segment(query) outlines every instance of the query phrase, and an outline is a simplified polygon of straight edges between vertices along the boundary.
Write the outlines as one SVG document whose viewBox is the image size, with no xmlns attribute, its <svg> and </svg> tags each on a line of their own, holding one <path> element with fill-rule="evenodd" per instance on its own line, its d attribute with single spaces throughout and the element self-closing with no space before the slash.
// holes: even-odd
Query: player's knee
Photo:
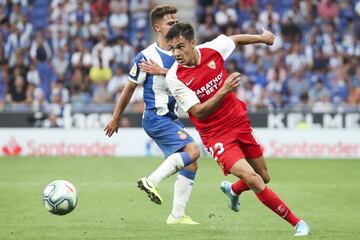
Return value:
<svg viewBox="0 0 360 240">
<path fill-rule="evenodd" d="M 188 154 L 192 160 L 193 162 L 197 160 L 200 156 L 200 151 L 199 147 L 196 143 L 192 142 L 188 144 L 187 144 L 184 149 L 184 151 L 188 153 Z"/>
<path fill-rule="evenodd" d="M 248 173 L 243 173 L 241 176 L 242 179 L 248 184 L 251 189 L 257 189 L 260 185 L 262 181 L 260 175 L 254 172 L 250 172 Z"/>
<path fill-rule="evenodd" d="M 195 163 L 197 159 L 199 159 L 201 154 L 200 153 L 199 147 L 196 145 L 196 148 L 194 150 L 192 156 L 193 154 L 192 159 Z"/>
<path fill-rule="evenodd" d="M 245 180 L 245 181 L 251 183 L 249 182 L 253 182 L 255 181 L 257 176 L 259 175 L 254 172 L 245 172 L 247 173 L 242 173 L 241 176 L 241 178 Z"/>
</svg>

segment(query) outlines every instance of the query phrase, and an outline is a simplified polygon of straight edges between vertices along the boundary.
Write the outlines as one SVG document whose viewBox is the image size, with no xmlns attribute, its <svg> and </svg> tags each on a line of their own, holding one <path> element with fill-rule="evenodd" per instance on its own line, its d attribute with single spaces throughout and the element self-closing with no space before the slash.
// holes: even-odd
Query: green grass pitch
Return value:
<svg viewBox="0 0 360 240">
<path fill-rule="evenodd" d="M 235 239 L 259 239 L 268 240 L 293 239 L 293 228 L 259 203 L 252 192 L 247 192 L 241 195 L 241 211 L 237 214 L 228 209 L 226 199 L 219 189 L 219 183 L 224 179 L 234 180 L 232 176 L 224 177 L 219 167 L 211 159 L 203 158 L 199 161 L 199 169 L 187 212 L 195 220 L 201 222 L 199 226 L 166 226 L 165 221 L 171 209 L 174 177 L 166 180 L 159 187 L 165 202 L 163 206 L 154 205 L 136 186 L 137 179 L 147 175 L 161 163 L 162 158 L 34 158 L 0 158 L 0 239 L 29 239 L 33 240 L 52 239 L 154 239 L 158 240 L 187 239 L 207 240 L 212 239 L 226 240 Z M 360 159 L 334 160 L 268 159 L 267 162 L 272 179 L 269 185 L 291 208 L 294 212 L 306 220 L 311 227 L 313 233 L 305 239 L 340 239 L 345 240 L 360 239 Z M 56 179 L 66 179 L 76 186 L 79 196 L 78 207 L 67 216 L 55 216 L 46 211 L 42 204 L 41 195 L 45 185 Z"/>
</svg>

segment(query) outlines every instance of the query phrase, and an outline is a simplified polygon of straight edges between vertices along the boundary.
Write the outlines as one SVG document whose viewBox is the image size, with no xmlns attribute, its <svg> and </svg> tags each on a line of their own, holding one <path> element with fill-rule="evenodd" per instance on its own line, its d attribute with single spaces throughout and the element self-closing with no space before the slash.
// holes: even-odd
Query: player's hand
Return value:
<svg viewBox="0 0 360 240">
<path fill-rule="evenodd" d="M 228 77 L 225 81 L 223 87 L 222 85 L 222 90 L 226 92 L 225 93 L 231 92 L 239 86 L 240 86 L 241 74 L 239 72 L 235 72 L 228 76 Z"/>
<path fill-rule="evenodd" d="M 264 43 L 268 45 L 272 45 L 275 39 L 275 35 L 270 31 L 265 29 L 265 28 L 262 27 L 262 31 L 263 31 L 261 35 L 262 41 Z"/>
<path fill-rule="evenodd" d="M 165 69 L 160 66 L 155 62 L 151 59 L 149 59 L 149 61 L 142 60 L 142 61 L 139 65 L 140 69 L 147 73 L 151 74 L 152 75 L 166 75 L 167 71 L 167 69 Z"/>
<path fill-rule="evenodd" d="M 109 122 L 104 129 L 105 133 L 108 137 L 111 137 L 113 134 L 118 132 L 119 124 L 119 120 L 118 120 L 114 118 L 112 118 Z"/>
</svg>

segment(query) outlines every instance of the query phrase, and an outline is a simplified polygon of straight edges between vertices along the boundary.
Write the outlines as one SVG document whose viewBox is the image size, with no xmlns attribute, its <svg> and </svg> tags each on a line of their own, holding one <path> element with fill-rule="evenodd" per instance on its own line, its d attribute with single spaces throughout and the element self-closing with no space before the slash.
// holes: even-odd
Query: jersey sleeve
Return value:
<svg viewBox="0 0 360 240">
<path fill-rule="evenodd" d="M 166 82 L 172 94 L 182 109 L 186 112 L 193 106 L 200 102 L 200 101 L 194 92 L 183 84 L 178 78 L 176 74 L 177 66 L 177 64 L 174 64 L 170 69 L 167 74 L 166 77 Z"/>
<path fill-rule="evenodd" d="M 234 41 L 229 37 L 225 35 L 221 34 L 223 35 L 220 35 L 216 38 L 209 42 L 207 42 L 201 45 L 199 45 L 199 48 L 210 48 L 215 50 L 220 53 L 223 59 L 226 60 L 231 54 L 235 49 L 236 46 Z"/>
<path fill-rule="evenodd" d="M 140 53 L 135 57 L 133 65 L 128 75 L 128 80 L 137 84 L 143 84 L 146 78 L 146 73 L 140 69 L 139 64 L 140 64 L 142 60 L 147 60 L 143 53 Z"/>
</svg>

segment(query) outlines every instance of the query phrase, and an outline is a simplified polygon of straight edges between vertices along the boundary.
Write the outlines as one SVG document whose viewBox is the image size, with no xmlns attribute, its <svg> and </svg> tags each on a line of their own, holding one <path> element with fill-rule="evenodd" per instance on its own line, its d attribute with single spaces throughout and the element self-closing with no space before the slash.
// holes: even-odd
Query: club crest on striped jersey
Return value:
<svg viewBox="0 0 360 240">
<path fill-rule="evenodd" d="M 188 138 L 187 137 L 186 133 L 182 131 L 178 131 L 177 134 L 178 134 L 180 139 L 184 140 Z"/>
<path fill-rule="evenodd" d="M 216 69 L 216 65 L 214 60 L 212 60 L 208 63 L 208 67 L 215 70 Z"/>
</svg>

